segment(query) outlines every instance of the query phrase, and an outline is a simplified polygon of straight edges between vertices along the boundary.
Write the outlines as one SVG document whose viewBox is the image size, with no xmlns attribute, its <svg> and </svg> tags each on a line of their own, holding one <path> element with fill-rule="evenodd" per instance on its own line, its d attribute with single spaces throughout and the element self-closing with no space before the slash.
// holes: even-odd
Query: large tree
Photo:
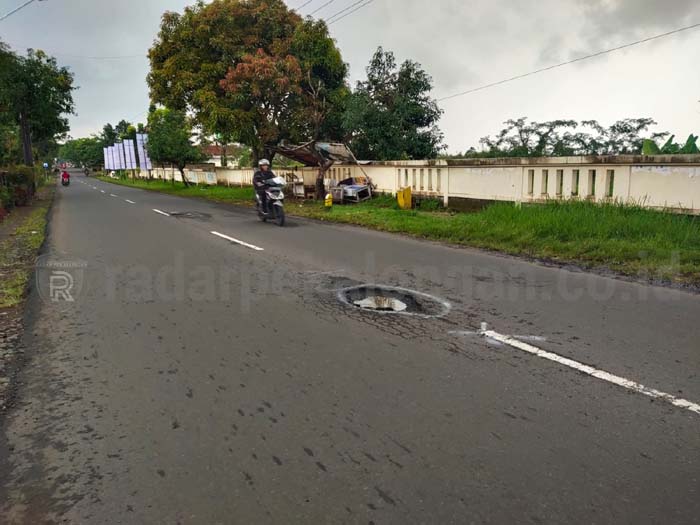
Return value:
<svg viewBox="0 0 700 525">
<path fill-rule="evenodd" d="M 34 159 L 32 146 L 34 142 L 46 144 L 58 138 L 64 137 L 69 129 L 67 115 L 72 114 L 74 109 L 72 94 L 73 88 L 73 75 L 67 68 L 58 66 L 56 60 L 41 51 L 29 50 L 26 56 L 18 56 L 4 48 L 0 52 L 0 113 L 4 113 L 19 129 L 24 163 L 32 166 Z"/>
<path fill-rule="evenodd" d="M 367 69 L 367 81 L 359 82 L 349 102 L 345 117 L 345 127 L 351 139 L 352 148 L 358 157 L 381 160 L 434 158 L 443 148 L 443 135 L 437 125 L 442 113 L 436 102 L 430 95 L 432 88 L 432 78 L 415 62 L 408 60 L 398 67 L 393 53 L 384 50 L 380 47 L 374 55 Z"/>
<path fill-rule="evenodd" d="M 157 109 L 149 115 L 149 133 L 148 150 L 150 158 L 155 162 L 163 164 L 168 163 L 177 167 L 181 174 L 183 182 L 186 186 L 190 186 L 184 171 L 187 164 L 203 160 L 203 156 L 199 149 L 192 144 L 191 138 L 193 134 L 191 126 L 184 112 L 170 109 Z"/>
<path fill-rule="evenodd" d="M 331 139 L 340 138 L 339 126 L 332 124 L 333 111 L 322 112 L 324 124 L 315 125 L 314 118 L 321 103 L 314 105 L 314 100 L 324 99 L 328 104 L 338 104 L 347 88 L 345 82 L 347 70 L 324 22 L 305 21 L 281 0 L 214 0 L 207 4 L 201 1 L 188 8 L 181 14 L 168 12 L 163 15 L 159 34 L 149 53 L 151 69 L 148 79 L 152 101 L 174 109 L 191 112 L 204 135 L 215 136 L 220 143 L 238 142 L 252 148 L 254 163 L 263 156 L 274 157 L 271 147 L 283 140 L 310 140 L 315 138 L 314 131 Z M 311 93 L 311 85 L 317 94 L 316 99 Z"/>
<path fill-rule="evenodd" d="M 5 164 L 11 164 L 17 161 L 22 157 L 19 154 L 19 129 L 15 122 L 14 116 L 10 105 L 12 102 L 11 91 L 8 87 L 12 81 L 11 76 L 16 66 L 17 57 L 12 53 L 7 45 L 0 41 L 0 165 Z"/>
</svg>

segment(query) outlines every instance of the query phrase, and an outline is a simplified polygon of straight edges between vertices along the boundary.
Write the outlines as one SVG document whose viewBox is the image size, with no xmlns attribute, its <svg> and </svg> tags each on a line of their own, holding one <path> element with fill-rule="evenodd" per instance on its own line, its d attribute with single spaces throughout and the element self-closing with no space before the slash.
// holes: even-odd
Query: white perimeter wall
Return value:
<svg viewBox="0 0 700 525">
<path fill-rule="evenodd" d="M 522 202 L 538 202 L 550 199 L 585 199 L 597 202 L 613 201 L 637 204 L 652 208 L 681 210 L 700 215 L 700 156 L 695 164 L 588 164 L 575 161 L 579 158 L 549 159 L 539 165 L 535 163 L 510 166 L 486 162 L 482 165 L 467 166 L 449 165 L 444 161 L 431 163 L 416 161 L 386 163 L 358 166 L 335 166 L 328 173 L 328 180 L 340 180 L 350 177 L 368 175 L 379 192 L 395 194 L 399 188 L 410 186 L 417 195 L 442 199 L 447 202 L 452 198 Z M 198 184 L 251 185 L 254 169 L 228 169 L 211 166 L 207 168 L 186 169 L 188 181 Z M 278 175 L 293 175 L 307 186 L 314 186 L 317 172 L 315 168 L 276 169 Z M 175 169 L 156 168 L 150 174 L 156 178 L 181 181 L 180 173 Z M 148 172 L 142 172 L 141 177 L 148 177 Z"/>
</svg>

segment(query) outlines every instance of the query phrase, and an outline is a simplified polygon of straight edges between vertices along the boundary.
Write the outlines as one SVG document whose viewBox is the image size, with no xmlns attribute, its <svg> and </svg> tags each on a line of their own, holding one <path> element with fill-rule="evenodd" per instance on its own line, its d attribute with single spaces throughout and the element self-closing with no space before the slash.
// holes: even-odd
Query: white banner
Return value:
<svg viewBox="0 0 700 525">
<path fill-rule="evenodd" d="M 126 169 L 133 170 L 137 169 L 136 155 L 134 147 L 134 141 L 129 139 L 124 140 L 124 144 L 126 164 Z"/>
<path fill-rule="evenodd" d="M 108 152 L 108 148 L 104 147 L 103 149 L 104 163 L 103 161 L 104 169 L 106 170 L 110 169 L 109 166 Z"/>
<path fill-rule="evenodd" d="M 121 170 L 127 169 L 126 168 L 126 164 L 124 148 L 123 143 L 116 143 L 115 146 L 117 150 L 117 168 Z"/>
<path fill-rule="evenodd" d="M 123 140 L 122 144 L 121 145 L 124 155 L 124 169 L 129 169 L 130 161 L 128 147 L 128 140 Z"/>
<path fill-rule="evenodd" d="M 114 170 L 115 168 L 114 153 L 114 146 L 112 145 L 107 148 L 108 152 L 109 170 Z"/>
<path fill-rule="evenodd" d="M 148 134 L 136 134 L 136 140 L 138 152 L 140 168 L 144 170 L 152 170 L 152 164 L 147 152 Z"/>
</svg>

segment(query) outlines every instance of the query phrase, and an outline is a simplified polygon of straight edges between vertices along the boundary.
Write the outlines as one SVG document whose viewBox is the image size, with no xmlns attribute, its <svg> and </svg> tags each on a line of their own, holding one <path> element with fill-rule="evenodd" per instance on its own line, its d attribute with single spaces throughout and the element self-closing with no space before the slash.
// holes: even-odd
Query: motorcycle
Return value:
<svg viewBox="0 0 700 525">
<path fill-rule="evenodd" d="M 280 177 L 276 177 L 266 181 L 265 193 L 267 198 L 267 211 L 263 210 L 263 204 L 261 198 L 256 191 L 256 210 L 260 219 L 265 223 L 269 219 L 274 220 L 278 226 L 282 227 L 285 223 L 284 200 L 284 194 L 283 189 L 286 185 L 285 179 Z"/>
<path fill-rule="evenodd" d="M 63 178 L 61 182 L 62 186 L 69 186 L 70 184 L 70 179 L 66 178 Z"/>
</svg>

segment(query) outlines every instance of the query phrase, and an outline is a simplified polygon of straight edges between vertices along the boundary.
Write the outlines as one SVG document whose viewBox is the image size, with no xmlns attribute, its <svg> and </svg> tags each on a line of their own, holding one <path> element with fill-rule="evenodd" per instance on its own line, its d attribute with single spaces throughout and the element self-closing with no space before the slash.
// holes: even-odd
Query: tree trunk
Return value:
<svg viewBox="0 0 700 525">
<path fill-rule="evenodd" d="M 255 147 L 252 147 L 252 163 L 254 168 L 257 168 L 261 159 L 267 159 L 271 164 L 275 156 L 275 152 L 269 148 L 265 146 L 259 146 Z"/>
<path fill-rule="evenodd" d="M 223 168 L 226 168 L 228 164 L 227 151 L 226 145 L 222 145 L 221 148 L 221 164 Z"/>
<path fill-rule="evenodd" d="M 188 182 L 186 177 L 185 175 L 184 166 L 178 166 L 178 168 L 181 174 L 182 180 L 185 186 L 186 187 L 190 187 L 190 183 Z"/>
<path fill-rule="evenodd" d="M 324 180 L 324 174 L 322 169 L 320 167 L 316 182 L 316 200 L 324 200 L 326 194 Z"/>
<path fill-rule="evenodd" d="M 24 164 L 28 166 L 33 166 L 34 162 L 33 156 L 31 136 L 30 125 L 26 113 L 22 112 L 20 116 L 20 132 L 22 145 Z"/>
<path fill-rule="evenodd" d="M 266 158 L 271 164 L 276 154 L 275 152 L 270 149 L 266 147 L 264 149 L 264 158 Z"/>
<path fill-rule="evenodd" d="M 316 182 L 316 198 L 319 200 L 324 200 L 326 195 L 325 183 L 324 182 L 325 176 L 334 163 L 333 161 L 326 161 L 326 162 L 319 164 L 319 170 Z"/>
</svg>

